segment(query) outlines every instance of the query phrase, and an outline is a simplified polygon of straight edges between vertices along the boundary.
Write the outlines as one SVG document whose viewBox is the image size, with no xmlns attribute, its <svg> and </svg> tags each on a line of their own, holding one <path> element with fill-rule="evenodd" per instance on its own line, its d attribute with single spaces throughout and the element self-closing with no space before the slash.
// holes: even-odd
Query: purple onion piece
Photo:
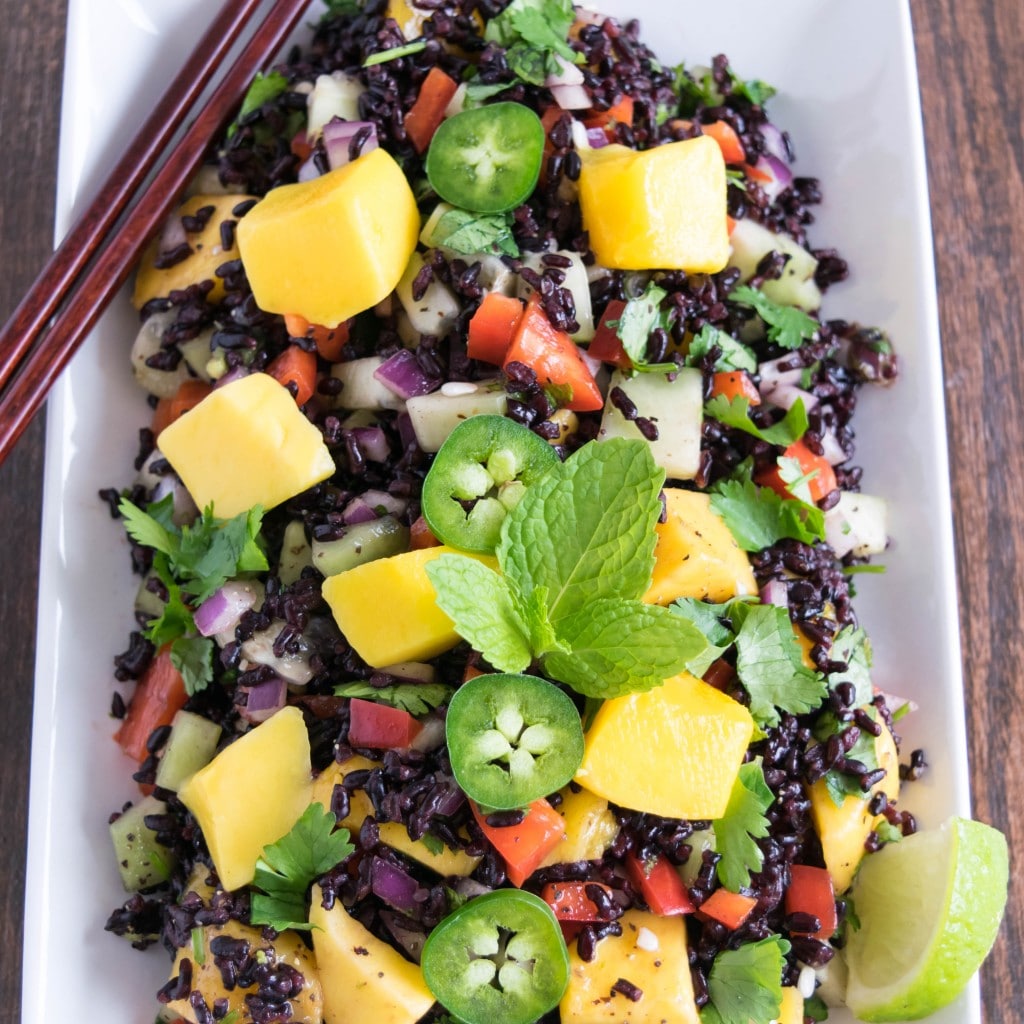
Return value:
<svg viewBox="0 0 1024 1024">
<path fill-rule="evenodd" d="M 257 723 L 263 722 L 285 706 L 287 695 L 287 686 L 284 679 L 277 677 L 255 685 L 247 691 L 246 703 L 241 712 L 242 716 L 251 722 Z"/>
<path fill-rule="evenodd" d="M 571 85 L 554 85 L 550 87 L 550 91 L 558 106 L 565 110 L 578 110 L 589 109 L 593 103 L 585 86 L 581 84 Z"/>
<path fill-rule="evenodd" d="M 345 432 L 350 434 L 361 452 L 366 459 L 372 462 L 384 463 L 390 458 L 390 447 L 383 429 L 377 425 L 372 427 L 357 427 Z"/>
<path fill-rule="evenodd" d="M 356 155 L 362 155 L 378 148 L 378 139 L 375 125 L 371 122 L 361 121 L 346 121 L 336 118 L 323 126 L 323 140 L 330 167 L 333 170 L 348 164 L 353 159 L 352 148 L 353 141 L 362 131 L 365 136 Z"/>
<path fill-rule="evenodd" d="M 198 607 L 194 614 L 194 620 L 198 631 L 202 636 L 207 637 L 234 630 L 243 614 L 254 607 L 258 598 L 258 592 L 253 584 L 241 581 L 231 581 L 225 584 Z"/>
<path fill-rule="evenodd" d="M 231 369 L 216 380 L 213 386 L 215 390 L 249 375 L 249 370 L 243 366 L 238 366 Z"/>
<path fill-rule="evenodd" d="M 589 128 L 585 131 L 588 144 L 594 149 L 601 148 L 608 145 L 608 137 L 603 127 Z"/>
<path fill-rule="evenodd" d="M 406 916 L 398 914 L 392 911 L 385 910 L 380 912 L 380 918 L 391 935 L 399 945 L 409 956 L 414 962 L 419 963 L 426 938 L 426 934 L 423 928 Z"/>
<path fill-rule="evenodd" d="M 789 152 L 782 131 L 772 123 L 768 122 L 760 127 L 761 134 L 766 154 L 786 163 L 789 163 Z"/>
<path fill-rule="evenodd" d="M 783 608 L 788 607 L 788 589 L 787 584 L 782 580 L 774 579 L 767 582 L 760 590 L 760 600 L 762 604 L 778 606 Z"/>
<path fill-rule="evenodd" d="M 300 166 L 297 172 L 297 182 L 307 182 L 321 176 L 321 173 L 317 165 L 313 155 L 310 155 Z"/>
<path fill-rule="evenodd" d="M 774 199 L 792 184 L 793 175 L 788 165 L 773 155 L 763 155 L 755 165 L 756 169 L 770 176 L 772 180 L 768 182 L 758 182 L 771 201 Z"/>
<path fill-rule="evenodd" d="M 401 349 L 383 362 L 373 373 L 374 378 L 390 390 L 400 398 L 405 399 L 430 393 L 438 389 L 442 383 L 440 379 L 429 376 L 422 369 L 414 354 L 406 349 Z"/>
<path fill-rule="evenodd" d="M 383 901 L 395 909 L 405 913 L 415 913 L 419 903 L 416 897 L 420 887 L 414 878 L 402 869 L 380 857 L 375 857 L 371 864 L 371 890 Z"/>
<path fill-rule="evenodd" d="M 171 253 L 183 245 L 188 245 L 188 237 L 180 215 L 174 214 L 164 223 L 157 245 L 158 255 Z"/>
</svg>

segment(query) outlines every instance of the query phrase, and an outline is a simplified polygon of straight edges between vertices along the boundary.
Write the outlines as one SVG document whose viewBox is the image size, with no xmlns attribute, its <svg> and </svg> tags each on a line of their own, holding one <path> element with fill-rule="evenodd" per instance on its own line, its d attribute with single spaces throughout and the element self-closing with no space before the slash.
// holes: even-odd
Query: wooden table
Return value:
<svg viewBox="0 0 1024 1024">
<path fill-rule="evenodd" d="M 1024 316 L 1024 141 L 1020 97 L 1024 95 L 1024 5 L 1014 0 L 912 0 L 926 129 L 945 363 L 953 490 L 975 815 L 1006 830 L 1013 850 L 1024 843 L 1024 816 L 1011 812 L 1024 803 L 1024 767 L 1006 757 L 1024 735 L 1024 583 L 1019 574 L 1024 564 Z M 0 900 L 0 1023 L 20 1022 L 20 949 L 42 467 L 43 423 L 39 417 L 0 471 L 0 707 L 0 858 L 5 878 Z M 0 139 L 6 151 L 4 173 L 0 176 L 1 318 L 5 320 L 50 251 L 66 0 L 0 0 Z M 998 946 L 982 973 L 987 1022 L 1017 1020 L 1024 978 L 1022 885 L 1015 882 Z"/>
</svg>

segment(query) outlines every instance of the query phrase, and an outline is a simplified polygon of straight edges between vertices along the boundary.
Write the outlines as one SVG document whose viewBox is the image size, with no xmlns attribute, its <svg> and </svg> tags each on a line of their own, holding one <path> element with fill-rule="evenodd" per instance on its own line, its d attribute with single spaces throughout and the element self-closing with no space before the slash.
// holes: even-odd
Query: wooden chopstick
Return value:
<svg viewBox="0 0 1024 1024">
<path fill-rule="evenodd" d="M 43 402 L 49 390 L 130 273 L 146 245 L 160 229 L 201 164 L 211 142 L 226 128 L 253 76 L 275 59 L 300 19 L 310 0 L 273 0 L 248 41 L 136 203 L 125 215 L 129 202 L 152 171 L 210 79 L 217 72 L 264 0 L 228 0 L 87 211 L 51 258 L 0 334 L 0 462 L 4 459 Z M 124 222 L 110 234 L 121 214 Z"/>
</svg>

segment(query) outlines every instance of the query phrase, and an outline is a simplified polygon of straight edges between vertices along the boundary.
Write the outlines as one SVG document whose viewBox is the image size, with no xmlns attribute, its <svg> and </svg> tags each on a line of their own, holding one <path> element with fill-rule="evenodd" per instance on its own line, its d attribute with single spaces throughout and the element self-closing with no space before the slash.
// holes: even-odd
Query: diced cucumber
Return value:
<svg viewBox="0 0 1024 1024">
<path fill-rule="evenodd" d="M 170 878 L 174 863 L 173 852 L 157 841 L 156 833 L 145 825 L 145 816 L 166 813 L 166 804 L 149 795 L 133 806 L 110 825 L 110 832 L 124 888 L 130 892 L 139 891 L 164 883 Z"/>
<path fill-rule="evenodd" d="M 343 537 L 329 541 L 312 541 L 312 557 L 314 566 L 325 576 L 336 575 L 363 563 L 398 554 L 408 549 L 409 529 L 392 515 L 386 515 L 376 519 L 350 526 Z"/>
<path fill-rule="evenodd" d="M 887 504 L 883 498 L 862 493 L 843 491 L 838 502 L 825 513 L 825 538 L 840 559 L 850 552 L 858 558 L 884 553 L 888 542 Z"/>
<path fill-rule="evenodd" d="M 222 730 L 219 725 L 201 716 L 185 710 L 178 710 L 172 722 L 172 729 L 160 759 L 155 780 L 157 786 L 175 792 L 197 771 L 213 759 Z"/>
<path fill-rule="evenodd" d="M 589 282 L 589 272 L 578 253 L 568 250 L 558 250 L 556 254 L 571 260 L 571 266 L 564 268 L 558 268 L 565 276 L 562 286 L 572 294 L 576 312 L 576 319 L 580 328 L 570 336 L 577 342 L 587 342 L 593 338 L 595 331 Z M 522 263 L 540 274 L 545 268 L 542 258 L 543 254 L 536 253 L 526 256 Z M 520 296 L 525 299 L 532 293 L 533 288 L 520 278 Z"/>
<path fill-rule="evenodd" d="M 459 305 L 450 289 L 441 281 L 432 279 L 419 299 L 413 297 L 413 285 L 425 263 L 420 253 L 414 252 L 404 273 L 395 290 L 399 300 L 414 330 L 421 335 L 433 335 L 442 338 L 451 331 L 459 312 Z"/>
<path fill-rule="evenodd" d="M 285 528 L 278 564 L 277 575 L 283 585 L 290 585 L 300 578 L 305 567 L 313 564 L 312 550 L 305 531 L 305 526 L 302 520 L 291 520 Z"/>
<path fill-rule="evenodd" d="M 180 342 L 178 346 L 184 360 L 195 375 L 199 378 L 208 382 L 213 381 L 208 369 L 212 355 L 211 340 L 214 333 L 213 329 L 208 329 L 193 339 L 184 342 Z"/>
<path fill-rule="evenodd" d="M 132 346 L 130 358 L 133 372 L 138 383 L 143 389 L 159 398 L 170 398 L 174 396 L 180 384 L 191 375 L 184 359 L 172 370 L 161 370 L 147 365 L 147 360 L 161 351 L 163 333 L 177 318 L 174 310 L 151 314 L 141 325 Z"/>
<path fill-rule="evenodd" d="M 819 263 L 813 255 L 788 236 L 774 233 L 754 221 L 745 218 L 737 221 L 730 237 L 732 249 L 729 265 L 739 269 L 744 281 L 753 276 L 761 259 L 773 250 L 790 257 L 780 278 L 764 282 L 759 289 L 774 303 L 795 306 L 809 312 L 820 309 L 822 295 L 813 277 Z"/>
<path fill-rule="evenodd" d="M 134 605 L 135 612 L 146 615 L 148 619 L 157 619 L 163 614 L 166 604 L 158 595 L 148 588 L 149 581 L 156 578 L 156 574 L 151 570 L 143 579 L 136 594 Z"/>
<path fill-rule="evenodd" d="M 359 107 L 359 98 L 366 89 L 358 78 L 337 70 L 334 74 L 318 76 L 313 88 L 307 97 L 307 136 L 310 142 L 314 141 L 328 122 L 337 117 L 350 121 L 360 120 Z"/>
<path fill-rule="evenodd" d="M 342 381 L 343 388 L 335 400 L 335 407 L 346 409 L 363 409 L 375 411 L 388 410 L 402 410 L 406 403 L 392 391 L 374 377 L 374 372 L 385 362 L 380 356 L 373 356 L 336 364 L 332 369 L 332 376 Z"/>
<path fill-rule="evenodd" d="M 691 848 L 691 853 L 687 861 L 677 867 L 677 871 L 684 882 L 688 887 L 694 885 L 703 862 L 703 852 L 716 850 L 714 829 L 710 828 L 693 832 L 687 839 L 687 843 Z"/>
<path fill-rule="evenodd" d="M 649 442 L 655 462 L 665 470 L 669 479 L 694 479 L 699 469 L 703 411 L 702 379 L 700 370 L 687 367 L 680 370 L 673 380 L 660 373 L 641 373 L 627 379 L 619 370 L 612 375 L 608 395 L 619 386 L 637 408 L 639 416 L 652 420 L 658 429 L 658 439 Z M 642 438 L 642 434 L 633 421 L 627 420 L 608 397 L 602 419 L 599 440 L 613 437 Z"/>
<path fill-rule="evenodd" d="M 505 415 L 507 408 L 507 395 L 501 386 L 460 384 L 456 386 L 446 384 L 440 390 L 427 395 L 410 398 L 407 403 L 407 410 L 420 447 L 425 452 L 437 452 L 455 427 L 464 420 L 476 415 L 485 414 Z"/>
</svg>

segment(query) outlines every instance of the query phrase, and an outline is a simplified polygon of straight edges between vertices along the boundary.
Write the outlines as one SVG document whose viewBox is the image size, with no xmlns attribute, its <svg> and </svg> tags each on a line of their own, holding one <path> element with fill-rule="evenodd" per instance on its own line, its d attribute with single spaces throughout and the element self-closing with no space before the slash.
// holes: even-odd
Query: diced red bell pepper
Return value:
<svg viewBox="0 0 1024 1024">
<path fill-rule="evenodd" d="M 716 889 L 700 906 L 697 913 L 699 917 L 715 920 L 731 930 L 736 930 L 745 922 L 757 905 L 757 899 L 743 894 L 734 893 L 724 888 Z"/>
<path fill-rule="evenodd" d="M 170 725 L 176 714 L 185 704 L 188 697 L 182 676 L 171 662 L 169 644 L 158 651 L 138 683 L 124 719 L 115 735 L 115 739 L 127 755 L 141 763 L 149 755 L 145 745 L 153 731 L 160 726 Z"/>
<path fill-rule="evenodd" d="M 352 747 L 379 749 L 406 749 L 423 727 L 421 723 L 407 712 L 401 709 L 353 697 L 350 702 L 350 720 L 348 741 Z"/>
<path fill-rule="evenodd" d="M 587 887 L 596 885 L 610 896 L 612 890 L 607 886 L 600 883 L 577 881 L 548 883 L 540 895 L 548 904 L 560 922 L 586 923 L 600 921 L 602 916 L 596 904 L 587 894 Z"/>
<path fill-rule="evenodd" d="M 627 303 L 621 300 L 611 300 L 607 305 L 588 348 L 588 354 L 593 358 L 612 365 L 621 370 L 630 370 L 632 363 L 624 348 L 615 326 L 609 326 L 619 321 Z"/>
<path fill-rule="evenodd" d="M 317 365 L 316 354 L 296 344 L 292 344 L 282 351 L 266 368 L 266 373 L 284 386 L 294 385 L 294 396 L 297 405 L 301 406 L 306 404 L 316 391 Z"/>
<path fill-rule="evenodd" d="M 155 439 L 159 438 L 161 432 L 183 414 L 196 406 L 212 392 L 212 385 L 203 380 L 188 378 L 181 382 L 174 396 L 159 399 L 155 408 L 151 427 Z"/>
<path fill-rule="evenodd" d="M 745 162 L 746 156 L 741 140 L 733 127 L 725 121 L 718 120 L 701 126 L 702 133 L 716 140 L 721 150 L 724 159 L 727 164 L 740 164 Z"/>
<path fill-rule="evenodd" d="M 504 363 L 507 352 L 514 339 L 524 311 L 520 299 L 491 291 L 485 297 L 469 322 L 467 352 L 470 358 L 500 366 Z"/>
<path fill-rule="evenodd" d="M 820 930 L 806 934 L 826 943 L 834 933 L 838 925 L 834 888 L 830 874 L 826 869 L 807 865 L 790 865 L 791 883 L 786 891 L 784 904 L 787 915 L 797 913 L 804 913 L 817 918 L 820 924 Z"/>
<path fill-rule="evenodd" d="M 810 495 L 813 502 L 818 502 L 838 486 L 837 479 L 833 468 L 825 458 L 812 452 L 802 440 L 798 440 L 784 450 L 783 457 L 797 460 L 803 477 L 814 474 L 807 482 Z M 788 498 L 792 496 L 776 465 L 755 474 L 755 481 L 759 484 L 770 488 L 784 498 Z"/>
<path fill-rule="evenodd" d="M 681 915 L 691 913 L 695 910 L 695 906 L 678 872 L 666 857 L 660 856 L 653 861 L 642 861 L 630 852 L 626 859 L 627 872 L 631 881 L 640 891 L 651 911 L 661 916 Z"/>
<path fill-rule="evenodd" d="M 435 132 L 443 119 L 444 113 L 458 88 L 458 83 L 438 67 L 433 67 L 428 73 L 421 86 L 419 94 L 404 119 L 406 134 L 416 149 L 421 154 L 426 151 Z"/>
<path fill-rule="evenodd" d="M 520 887 L 540 865 L 549 852 L 564 838 L 566 827 L 564 820 L 545 799 L 539 799 L 530 804 L 526 815 L 522 822 L 516 825 L 497 827 L 489 825 L 477 806 L 471 800 L 470 805 L 473 814 L 485 835 L 505 861 L 507 876 L 514 886 Z"/>
<path fill-rule="evenodd" d="M 722 395 L 731 401 L 735 397 L 741 397 L 746 398 L 751 406 L 757 405 L 761 403 L 760 393 L 747 373 L 743 370 L 718 372 L 714 374 L 711 393 L 712 397 Z"/>
<path fill-rule="evenodd" d="M 547 318 L 536 292 L 529 300 L 513 341 L 507 352 L 503 367 L 512 362 L 520 362 L 534 370 L 541 385 L 566 389 L 570 396 L 559 404 L 573 411 L 598 411 L 605 403 L 593 376 L 572 339 L 565 333 L 555 328 Z"/>
</svg>

